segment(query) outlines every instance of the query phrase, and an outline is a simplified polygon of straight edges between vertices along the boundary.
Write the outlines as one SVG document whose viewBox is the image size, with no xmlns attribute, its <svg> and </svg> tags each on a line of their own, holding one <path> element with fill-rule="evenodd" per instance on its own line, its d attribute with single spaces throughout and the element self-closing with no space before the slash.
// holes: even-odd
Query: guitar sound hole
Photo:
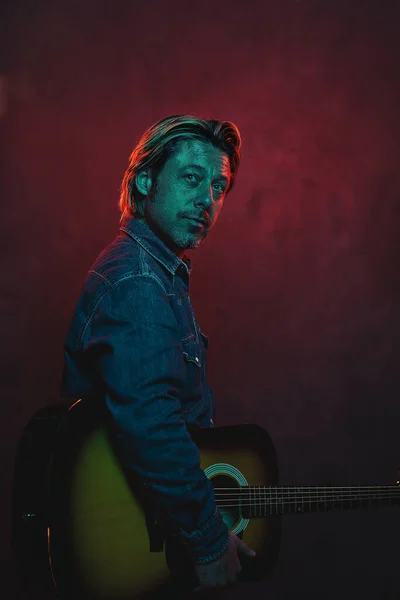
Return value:
<svg viewBox="0 0 400 600">
<path fill-rule="evenodd" d="M 229 476 L 225 475 L 217 475 L 211 478 L 211 482 L 214 488 L 216 503 L 223 517 L 223 520 L 230 530 L 232 530 L 241 518 L 239 507 L 240 493 L 240 486 L 236 480 Z"/>
</svg>

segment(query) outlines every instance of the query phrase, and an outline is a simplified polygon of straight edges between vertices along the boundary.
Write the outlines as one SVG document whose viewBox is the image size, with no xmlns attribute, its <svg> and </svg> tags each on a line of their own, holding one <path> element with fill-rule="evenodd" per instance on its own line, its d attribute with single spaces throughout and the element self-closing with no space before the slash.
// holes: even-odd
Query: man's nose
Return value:
<svg viewBox="0 0 400 600">
<path fill-rule="evenodd" d="M 208 208 L 212 206 L 214 202 L 214 198 L 212 186 L 211 185 L 204 190 L 203 190 L 198 199 L 198 204 L 206 208 Z"/>
</svg>

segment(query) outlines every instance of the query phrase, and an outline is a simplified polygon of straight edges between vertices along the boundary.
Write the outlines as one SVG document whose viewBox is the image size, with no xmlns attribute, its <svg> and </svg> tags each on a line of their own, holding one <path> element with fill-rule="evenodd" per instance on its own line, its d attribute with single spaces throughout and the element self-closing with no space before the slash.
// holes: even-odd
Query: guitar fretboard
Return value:
<svg viewBox="0 0 400 600">
<path fill-rule="evenodd" d="M 400 485 L 388 486 L 321 486 L 317 487 L 311 486 L 304 487 L 282 486 L 246 486 L 239 488 L 223 488 L 215 489 L 215 497 L 217 505 L 221 508 L 239 508 L 244 518 L 261 517 L 287 513 L 324 512 L 331 510 L 346 510 L 362 508 L 367 509 L 400 504 Z"/>
</svg>

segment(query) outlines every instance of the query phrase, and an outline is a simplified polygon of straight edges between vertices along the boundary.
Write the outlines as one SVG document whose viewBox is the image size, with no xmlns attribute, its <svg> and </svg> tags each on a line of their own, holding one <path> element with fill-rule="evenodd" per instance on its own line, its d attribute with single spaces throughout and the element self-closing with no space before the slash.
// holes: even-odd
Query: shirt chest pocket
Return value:
<svg viewBox="0 0 400 600">
<path fill-rule="evenodd" d="M 198 337 L 196 329 L 195 320 L 188 297 L 172 294 L 168 297 L 170 298 L 171 307 L 175 315 L 179 328 L 181 341 L 185 347 L 185 351 L 189 359 L 195 359 L 195 355 L 201 361 L 199 351 L 196 355 L 195 349 L 191 345 L 191 343 L 196 343 L 196 338 Z"/>
<path fill-rule="evenodd" d="M 190 412 L 198 408 L 203 401 L 202 371 L 203 359 L 200 349 L 199 343 L 192 339 L 193 340 L 186 340 L 182 342 L 183 354 L 184 361 L 186 368 L 186 374 L 182 404 L 183 412 Z"/>
</svg>

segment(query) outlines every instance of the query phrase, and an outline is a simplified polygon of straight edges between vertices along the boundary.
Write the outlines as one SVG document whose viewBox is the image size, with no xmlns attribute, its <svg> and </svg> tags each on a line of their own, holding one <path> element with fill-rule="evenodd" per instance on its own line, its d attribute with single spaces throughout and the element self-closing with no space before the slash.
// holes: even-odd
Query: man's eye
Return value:
<svg viewBox="0 0 400 600">
<path fill-rule="evenodd" d="M 186 174 L 185 177 L 188 181 L 192 183 L 196 182 L 198 178 L 197 177 L 195 174 Z"/>
</svg>

